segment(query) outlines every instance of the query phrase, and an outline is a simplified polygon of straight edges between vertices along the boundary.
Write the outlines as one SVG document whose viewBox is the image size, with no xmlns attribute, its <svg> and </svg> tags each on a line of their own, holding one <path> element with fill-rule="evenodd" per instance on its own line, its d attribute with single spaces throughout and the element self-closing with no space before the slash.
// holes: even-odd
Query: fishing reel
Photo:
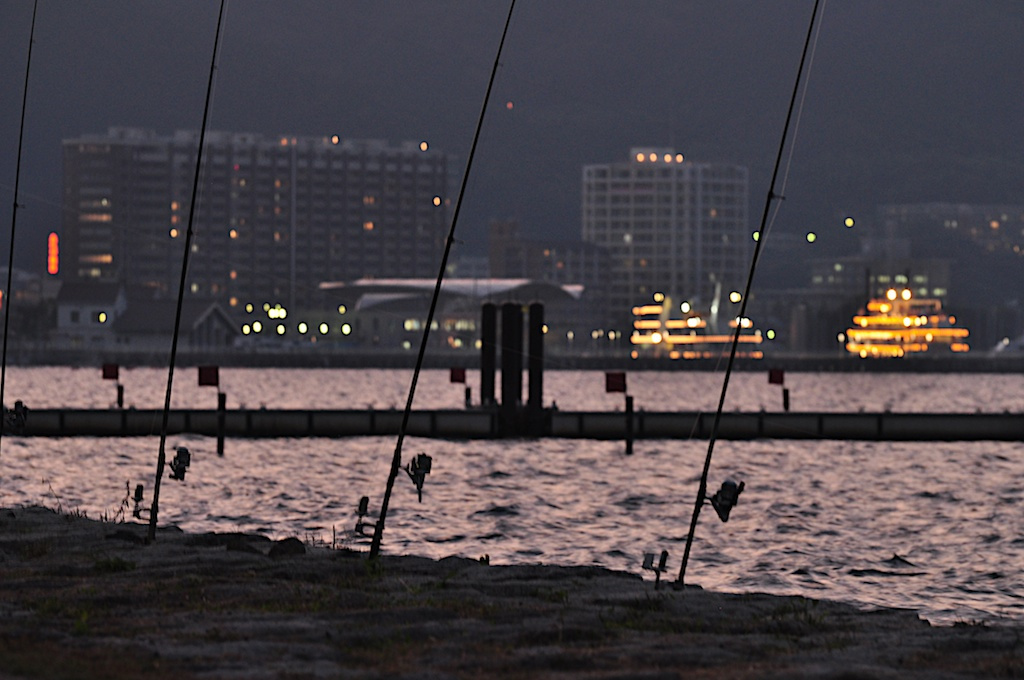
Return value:
<svg viewBox="0 0 1024 680">
<path fill-rule="evenodd" d="M 744 489 L 745 485 L 742 481 L 738 483 L 728 478 L 722 485 L 718 492 L 707 498 L 711 503 L 716 512 L 723 523 L 728 521 L 731 510 L 738 502 L 738 498 Z"/>
<path fill-rule="evenodd" d="M 424 453 L 420 453 L 415 457 L 411 463 L 405 466 L 405 470 L 413 482 L 417 490 L 418 498 L 419 502 L 422 502 L 422 490 L 425 480 L 426 475 L 431 472 L 432 457 Z"/>
<path fill-rule="evenodd" d="M 176 448 L 176 454 L 174 458 L 170 463 L 171 473 L 170 477 L 178 481 L 184 481 L 187 469 L 190 465 L 190 452 L 186 447 L 180 446 Z"/>
</svg>

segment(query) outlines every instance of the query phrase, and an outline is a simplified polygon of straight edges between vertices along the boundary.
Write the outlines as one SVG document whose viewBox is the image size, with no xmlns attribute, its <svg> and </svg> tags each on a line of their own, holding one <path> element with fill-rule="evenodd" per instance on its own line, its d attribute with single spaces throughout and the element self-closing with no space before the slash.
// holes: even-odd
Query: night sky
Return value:
<svg viewBox="0 0 1024 680">
<path fill-rule="evenodd" d="M 483 253 L 490 219 L 518 218 L 526 234 L 579 238 L 581 166 L 626 159 L 630 146 L 672 146 L 692 160 L 739 163 L 751 168 L 750 229 L 760 220 L 813 1 L 521 0 L 516 7 L 458 227 L 456 255 Z M 1016 0 L 833 0 L 826 3 L 792 155 L 784 202 L 772 234 L 818 231 L 817 254 L 855 254 L 860 246 L 840 218 L 853 213 L 868 228 L 878 204 L 896 202 L 1024 203 L 1024 152 L 1021 141 L 1024 101 L 1024 6 Z M 495 0 L 297 2 L 276 0 L 236 0 L 228 4 L 211 114 L 210 130 L 427 141 L 457 157 L 456 170 L 462 173 L 509 5 Z M 145 127 L 163 134 L 200 127 L 219 2 L 40 1 L 28 94 L 18 228 L 18 263 L 42 270 L 46 232 L 59 228 L 61 140 L 118 126 Z M 7 253 L 20 113 L 32 8 L 31 0 L 6 0 L 0 9 L 0 197 L 0 251 Z"/>
</svg>

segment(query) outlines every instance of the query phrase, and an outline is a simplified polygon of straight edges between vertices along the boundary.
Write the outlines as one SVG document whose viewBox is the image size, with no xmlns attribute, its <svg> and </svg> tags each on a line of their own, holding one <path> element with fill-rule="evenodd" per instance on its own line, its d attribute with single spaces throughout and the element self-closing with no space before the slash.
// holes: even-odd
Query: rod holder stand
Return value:
<svg viewBox="0 0 1024 680">
<path fill-rule="evenodd" d="M 357 510 L 357 521 L 355 527 L 355 533 L 361 536 L 367 536 L 365 529 L 368 527 L 373 530 L 375 530 L 378 523 L 374 522 L 363 521 L 368 513 L 369 498 L 367 496 L 363 496 L 360 500 Z"/>
<path fill-rule="evenodd" d="M 657 590 L 660 585 L 660 578 L 661 574 L 667 571 L 667 567 L 668 551 L 662 550 L 658 564 L 654 566 L 654 553 L 644 553 L 644 559 L 641 567 L 645 570 L 653 571 L 655 574 L 655 589 Z"/>
</svg>

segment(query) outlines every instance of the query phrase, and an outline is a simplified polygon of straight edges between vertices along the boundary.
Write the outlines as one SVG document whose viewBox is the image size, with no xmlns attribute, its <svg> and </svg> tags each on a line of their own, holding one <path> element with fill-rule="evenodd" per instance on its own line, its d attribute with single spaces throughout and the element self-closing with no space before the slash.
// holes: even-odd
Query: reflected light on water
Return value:
<svg viewBox="0 0 1024 680">
<path fill-rule="evenodd" d="M 1003 617 L 1024 619 L 1019 567 L 1024 558 L 1024 462 L 1011 442 L 922 443 L 918 442 L 766 441 L 718 442 L 709 482 L 714 489 L 727 478 L 746 480 L 746 489 L 725 525 L 709 509 L 700 519 L 687 579 L 713 589 L 797 594 L 874 605 L 911 607 L 937 623 Z M 490 555 L 494 564 L 537 562 L 603 566 L 639 574 L 643 553 L 669 550 L 670 575 L 678 570 L 707 442 L 691 440 L 639 440 L 632 457 L 623 456 L 623 442 L 560 439 L 453 441 L 406 438 L 404 464 L 422 452 L 434 461 L 419 504 L 413 484 L 403 475 L 397 483 L 388 518 L 384 550 L 437 557 Z M 168 446 L 186 445 L 192 455 L 187 481 L 163 486 L 160 519 L 189 531 L 244 531 L 329 540 L 334 530 L 349 548 L 367 549 L 354 532 L 358 499 L 367 495 L 375 518 L 394 449 L 393 438 L 227 440 L 225 457 L 217 457 L 214 438 L 171 436 Z M 148 503 L 158 438 L 6 438 L 0 487 L 0 505 L 42 504 L 82 510 L 94 517 L 115 512 L 134 484 L 145 484 Z M 787 374 L 796 409 L 942 411 L 1021 409 L 1021 376 L 902 375 L 896 383 L 883 374 Z M 220 382 L 230 407 L 392 408 L 404 404 L 410 371 L 221 369 Z M 108 407 L 116 397 L 113 383 L 101 379 L 99 369 L 15 368 L 10 373 L 8 394 L 32 407 Z M 629 381 L 638 408 L 712 410 L 719 376 L 708 374 L 679 373 L 648 373 Z M 603 393 L 603 372 L 549 372 L 545 400 L 565 409 L 620 411 L 623 395 Z M 126 405 L 159 408 L 167 375 L 157 369 L 121 369 Z M 739 373 L 732 379 L 729 408 L 778 407 L 778 385 L 769 385 L 765 375 Z M 449 383 L 449 371 L 426 371 L 419 382 L 418 407 L 462 408 L 465 385 Z M 213 395 L 182 378 L 172 400 L 175 407 L 214 407 Z"/>
</svg>

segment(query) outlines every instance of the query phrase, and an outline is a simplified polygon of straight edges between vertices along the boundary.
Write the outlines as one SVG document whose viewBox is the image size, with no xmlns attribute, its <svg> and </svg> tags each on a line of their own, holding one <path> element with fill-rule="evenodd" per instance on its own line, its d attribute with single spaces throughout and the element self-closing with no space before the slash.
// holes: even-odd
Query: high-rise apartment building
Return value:
<svg viewBox="0 0 1024 680">
<path fill-rule="evenodd" d="M 619 310 L 620 318 L 629 318 L 631 307 L 648 302 L 657 291 L 679 301 L 685 300 L 708 306 L 717 291 L 743 290 L 753 237 L 748 226 L 748 169 L 737 165 L 691 162 L 671 148 L 633 148 L 626 162 L 586 165 L 583 170 L 582 193 L 582 240 L 606 248 L 610 254 L 608 273 L 608 308 Z"/>
<path fill-rule="evenodd" d="M 258 134 L 207 133 L 187 280 L 188 295 L 221 299 L 232 305 L 269 302 L 303 306 L 312 298 L 321 282 L 377 277 L 424 277 L 436 275 L 448 227 L 448 157 L 421 141 L 392 146 L 380 140 L 350 140 L 333 137 L 266 137 Z M 167 137 L 139 129 L 113 128 L 105 135 L 89 135 L 64 141 L 63 276 L 71 280 L 116 281 L 170 295 L 177 294 L 189 215 L 199 134 L 183 131 Z"/>
</svg>

